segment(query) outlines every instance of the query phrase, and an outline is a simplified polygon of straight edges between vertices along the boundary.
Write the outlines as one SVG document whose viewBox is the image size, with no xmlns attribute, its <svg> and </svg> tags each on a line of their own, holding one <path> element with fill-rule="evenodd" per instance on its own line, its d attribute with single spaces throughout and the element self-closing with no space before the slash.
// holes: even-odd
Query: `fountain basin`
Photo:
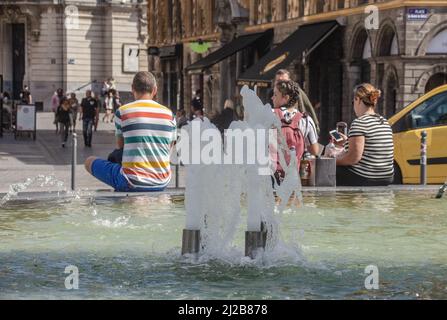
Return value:
<svg viewBox="0 0 447 320">
<path fill-rule="evenodd" d="M 301 208 L 286 208 L 282 218 L 281 232 L 290 245 L 289 249 L 271 253 L 255 260 L 247 259 L 244 254 L 245 216 L 238 228 L 234 241 L 234 250 L 221 256 L 203 256 L 193 260 L 181 256 L 181 244 L 185 215 L 183 199 L 178 193 L 122 197 L 118 194 L 98 194 L 77 199 L 69 197 L 28 197 L 9 202 L 0 209 L 0 299 L 18 298 L 67 299 L 83 298 L 92 299 L 304 299 L 387 299 L 447 298 L 447 254 L 445 250 L 447 235 L 446 199 L 434 199 L 437 187 L 409 191 L 402 188 L 338 189 L 312 189 L 303 193 L 305 205 Z M 65 277 L 64 270 L 69 264 L 79 268 L 79 290 L 67 290 L 64 286 Z M 367 290 L 364 285 L 366 275 L 363 270 L 371 264 L 379 268 L 379 290 Z M 300 252 L 300 256 L 291 253 L 295 249 Z"/>
</svg>

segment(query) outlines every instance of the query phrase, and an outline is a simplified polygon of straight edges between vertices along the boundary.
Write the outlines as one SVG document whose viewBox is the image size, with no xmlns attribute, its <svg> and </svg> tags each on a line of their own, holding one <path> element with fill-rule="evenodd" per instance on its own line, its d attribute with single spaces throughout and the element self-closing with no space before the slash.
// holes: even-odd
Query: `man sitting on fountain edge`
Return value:
<svg viewBox="0 0 447 320">
<path fill-rule="evenodd" d="M 117 147 L 123 149 L 122 165 L 94 157 L 89 157 L 85 162 L 85 169 L 99 180 L 113 187 L 115 191 L 130 192 L 163 191 L 169 183 L 171 178 L 170 157 L 170 151 L 176 136 L 176 124 L 172 113 L 170 109 L 161 105 L 153 100 L 157 93 L 156 79 L 151 72 L 138 72 L 133 79 L 132 92 L 136 101 L 120 107 L 116 113 L 115 122 Z"/>
</svg>

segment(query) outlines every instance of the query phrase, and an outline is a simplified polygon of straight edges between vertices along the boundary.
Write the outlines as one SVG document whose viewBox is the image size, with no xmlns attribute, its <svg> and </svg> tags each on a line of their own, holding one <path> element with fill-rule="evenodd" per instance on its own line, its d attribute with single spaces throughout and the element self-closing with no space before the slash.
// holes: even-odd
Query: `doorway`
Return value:
<svg viewBox="0 0 447 320">
<path fill-rule="evenodd" d="M 20 99 L 20 93 L 23 88 L 23 81 L 25 73 L 25 24 L 21 23 L 11 24 L 12 54 L 12 98 L 16 100 Z"/>
</svg>

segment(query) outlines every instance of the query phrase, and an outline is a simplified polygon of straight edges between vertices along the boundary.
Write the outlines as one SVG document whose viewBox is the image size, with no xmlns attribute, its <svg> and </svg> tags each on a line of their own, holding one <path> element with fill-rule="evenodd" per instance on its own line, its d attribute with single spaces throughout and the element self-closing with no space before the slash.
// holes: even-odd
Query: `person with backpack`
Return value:
<svg viewBox="0 0 447 320">
<path fill-rule="evenodd" d="M 303 118 L 303 114 L 298 110 L 299 90 L 298 84 L 293 81 L 278 81 L 275 86 L 272 100 L 274 107 L 274 113 L 277 115 L 281 122 L 281 132 L 285 139 L 287 146 L 290 150 L 295 150 L 296 155 L 297 169 L 299 170 L 300 166 L 300 162 L 304 152 L 305 146 L 305 141 L 303 133 L 300 127 L 300 123 Z M 284 177 L 284 171 L 278 162 L 275 177 L 279 185 Z M 284 156 L 287 166 L 290 162 L 290 153 L 285 152 Z"/>
<path fill-rule="evenodd" d="M 315 128 L 317 135 L 320 131 L 319 125 L 319 121 L 315 109 L 309 99 L 305 91 L 300 87 L 298 83 L 296 83 L 298 90 L 299 94 L 298 105 L 297 107 L 300 112 L 308 116 L 312 121 Z M 277 82 L 282 81 L 292 81 L 291 75 L 289 71 L 285 69 L 281 69 L 276 72 L 275 77 L 273 81 L 273 88 L 276 86 Z M 271 96 L 273 96 L 273 91 L 272 89 Z"/>
</svg>

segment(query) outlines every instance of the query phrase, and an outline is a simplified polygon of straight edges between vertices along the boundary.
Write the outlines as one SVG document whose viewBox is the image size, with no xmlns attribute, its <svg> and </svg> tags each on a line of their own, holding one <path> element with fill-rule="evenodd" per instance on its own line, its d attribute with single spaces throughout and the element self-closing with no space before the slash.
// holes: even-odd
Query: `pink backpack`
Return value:
<svg viewBox="0 0 447 320">
<path fill-rule="evenodd" d="M 274 111 L 276 115 L 280 118 L 282 126 L 281 127 L 282 134 L 284 137 L 289 148 L 294 147 L 296 151 L 297 161 L 297 167 L 299 172 L 301 158 L 303 157 L 305 146 L 305 142 L 303 134 L 299 127 L 300 120 L 302 119 L 303 115 L 301 112 L 297 112 L 297 113 L 292 119 L 291 123 L 287 123 L 284 118 L 283 112 L 279 108 L 275 108 Z M 290 163 L 290 155 L 286 152 L 285 158 L 287 165 Z M 283 170 L 278 162 L 277 171 L 283 171 Z"/>
</svg>

